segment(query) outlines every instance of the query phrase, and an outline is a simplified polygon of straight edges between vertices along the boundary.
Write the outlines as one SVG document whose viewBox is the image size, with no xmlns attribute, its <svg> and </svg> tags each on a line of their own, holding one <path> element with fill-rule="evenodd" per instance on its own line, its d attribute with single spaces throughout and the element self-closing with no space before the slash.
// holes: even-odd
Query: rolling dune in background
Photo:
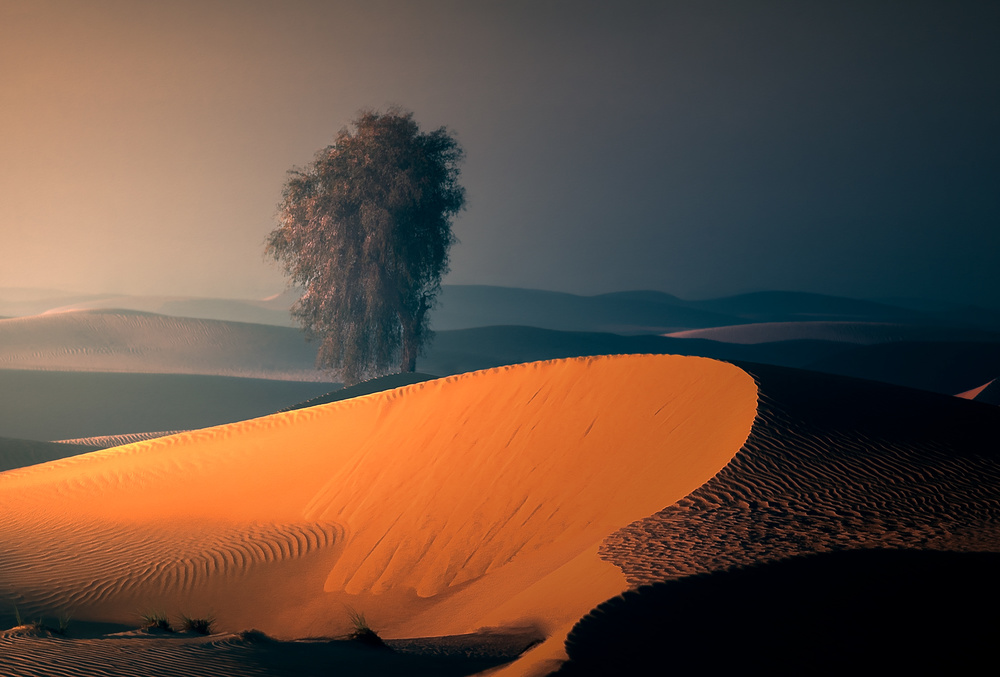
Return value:
<svg viewBox="0 0 1000 677">
<path fill-rule="evenodd" d="M 328 380 L 328 376 L 315 369 L 316 346 L 307 343 L 301 331 L 292 328 L 216 320 L 183 318 L 120 310 L 78 310 L 26 317 L 0 320 L 0 369 L 109 372 L 196 374 L 246 377 L 279 380 L 314 381 Z"/>
<path fill-rule="evenodd" d="M 739 344 L 756 344 L 798 340 L 830 341 L 851 344 L 867 345 L 901 341 L 999 341 L 1000 335 L 996 332 L 969 328 L 911 325 L 891 322 L 859 321 L 790 321 L 786 322 L 763 322 L 687 330 L 668 333 L 663 336 L 674 338 L 692 338 Z"/>
<path fill-rule="evenodd" d="M 430 381 L 369 396 L 129 445 L 0 474 L 0 594 L 30 614 L 70 612 L 75 619 L 133 623 L 137 613 L 156 608 L 171 614 L 213 614 L 225 631 L 254 627 L 283 638 L 338 634 L 348 629 L 345 605 L 364 611 L 374 627 L 389 637 L 453 635 L 488 626 L 536 625 L 552 636 L 543 649 L 529 653 L 518 670 L 525 673 L 561 655 L 564 633 L 588 608 L 628 587 L 622 572 L 596 555 L 607 535 L 690 494 L 723 468 L 745 442 L 757 410 L 754 380 L 735 366 L 704 359 L 672 356 L 618 356 L 527 364 Z"/>
</svg>

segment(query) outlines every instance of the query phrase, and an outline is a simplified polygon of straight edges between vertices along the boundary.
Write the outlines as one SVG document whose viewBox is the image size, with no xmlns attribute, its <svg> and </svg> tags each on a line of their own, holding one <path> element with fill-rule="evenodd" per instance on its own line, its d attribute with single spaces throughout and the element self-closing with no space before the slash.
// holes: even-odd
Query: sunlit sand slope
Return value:
<svg viewBox="0 0 1000 677">
<path fill-rule="evenodd" d="M 301 331 L 290 328 L 227 321 L 183 318 L 120 310 L 94 311 L 80 310 L 0 320 L 0 368 L 119 372 L 199 374 L 310 381 L 324 380 L 327 376 L 315 369 L 316 346 L 307 343 Z"/>
<path fill-rule="evenodd" d="M 138 612 L 156 609 L 170 614 L 215 615 L 221 629 L 258 628 L 283 638 L 342 633 L 348 629 L 345 604 L 362 611 L 385 636 L 428 636 L 471 632 L 480 627 L 528 623 L 560 628 L 628 585 L 619 570 L 596 556 L 607 535 L 690 494 L 722 469 L 747 439 L 756 411 L 756 385 L 745 372 L 727 363 L 672 356 L 623 356 L 535 363 L 457 376 L 316 407 L 148 441 L 0 474 L 0 598 L 16 603 L 27 614 L 69 612 L 75 618 L 134 623 Z"/>
</svg>

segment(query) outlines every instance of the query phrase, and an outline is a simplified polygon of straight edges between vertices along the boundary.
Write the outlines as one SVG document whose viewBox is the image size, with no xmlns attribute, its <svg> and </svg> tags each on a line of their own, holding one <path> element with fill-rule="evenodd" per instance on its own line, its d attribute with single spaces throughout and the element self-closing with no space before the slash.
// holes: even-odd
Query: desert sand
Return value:
<svg viewBox="0 0 1000 677">
<path fill-rule="evenodd" d="M 957 393 L 955 396 L 963 399 L 972 400 L 976 399 L 985 391 L 995 383 L 996 379 L 991 379 L 990 381 L 982 385 L 960 393 Z"/>
<path fill-rule="evenodd" d="M 438 675 L 646 674 L 652 661 L 684 669 L 839 674 L 860 664 L 955 673 L 991 659 L 992 645 L 982 606 L 1000 600 L 995 570 L 1000 544 L 1000 457 L 995 441 L 1000 409 L 973 401 L 867 381 L 758 364 L 731 365 L 698 358 L 635 356 L 567 360 L 488 370 L 89 454 L 0 474 L 0 595 L 27 617 L 73 615 L 69 638 L 29 629 L 0 633 L 0 672 L 81 676 L 101 669 L 109 674 L 300 675 L 325 674 Z M 215 616 L 220 635 L 158 635 L 135 631 L 139 614 L 156 610 L 168 615 Z M 395 651 L 377 652 L 346 642 L 301 639 L 347 633 L 347 606 L 362 611 Z M 272 642 L 241 632 L 251 626 L 294 641 Z M 7 444 L 30 455 L 68 445 Z M 720 641 L 736 651 L 705 661 Z M 534 641 L 545 640 L 505 666 Z M 691 632 L 714 622 L 713 633 Z"/>
<path fill-rule="evenodd" d="M 608 535 L 687 496 L 724 469 L 747 439 L 757 411 L 757 387 L 746 371 L 718 361 L 672 356 L 622 356 L 574 359 L 518 365 L 420 383 L 395 390 L 128 445 L 0 474 L 0 595 L 28 616 L 70 614 L 78 621 L 132 624 L 146 611 L 214 617 L 220 630 L 233 632 L 255 628 L 280 639 L 340 635 L 349 630 L 347 607 L 362 611 L 373 626 L 386 638 L 452 636 L 492 627 L 528 628 L 549 638 L 502 674 L 545 674 L 563 656 L 563 639 L 570 627 L 594 605 L 630 587 L 622 570 L 597 556 Z M 26 648 L 22 660 L 44 661 Z"/>
</svg>

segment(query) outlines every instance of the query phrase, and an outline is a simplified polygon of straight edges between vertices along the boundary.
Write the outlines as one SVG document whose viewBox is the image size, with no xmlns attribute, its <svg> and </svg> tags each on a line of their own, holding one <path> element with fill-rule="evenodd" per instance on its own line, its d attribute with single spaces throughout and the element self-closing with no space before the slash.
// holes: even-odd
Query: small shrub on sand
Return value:
<svg viewBox="0 0 1000 677">
<path fill-rule="evenodd" d="M 15 628 L 22 628 L 28 630 L 36 630 L 40 631 L 47 630 L 40 618 L 32 621 L 22 617 L 20 611 L 16 605 L 14 606 L 15 620 Z"/>
<path fill-rule="evenodd" d="M 65 635 L 68 629 L 69 615 L 60 616 L 58 627 L 52 627 L 45 624 L 42 618 L 31 620 L 23 617 L 19 609 L 14 605 L 15 622 L 15 626 L 9 630 L 5 631 L 5 635 L 12 636 L 42 636 Z"/>
<path fill-rule="evenodd" d="M 248 629 L 235 634 L 235 638 L 241 642 L 249 644 L 259 644 L 272 642 L 274 640 L 261 631 L 254 629 Z"/>
<path fill-rule="evenodd" d="M 348 635 L 348 639 L 373 647 L 380 648 L 389 648 L 375 631 L 369 626 L 363 613 L 347 607 L 349 618 L 354 630 Z"/>
<path fill-rule="evenodd" d="M 204 635 L 212 634 L 212 628 L 216 619 L 210 617 L 206 618 L 192 618 L 182 614 L 181 617 L 181 630 L 187 632 L 192 632 Z"/>
<path fill-rule="evenodd" d="M 173 632 L 171 625 L 165 614 L 161 612 L 148 612 L 141 615 L 140 620 L 141 620 L 140 629 L 149 630 L 156 630 L 168 632 Z"/>
</svg>

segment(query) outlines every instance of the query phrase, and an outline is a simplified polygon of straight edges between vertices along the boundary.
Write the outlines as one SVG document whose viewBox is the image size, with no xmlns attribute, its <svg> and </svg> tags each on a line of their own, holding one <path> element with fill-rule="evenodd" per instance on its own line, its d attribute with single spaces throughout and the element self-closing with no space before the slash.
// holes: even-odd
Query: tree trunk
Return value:
<svg viewBox="0 0 1000 677">
<path fill-rule="evenodd" d="M 424 316 L 428 308 L 426 301 L 421 299 L 415 316 L 404 316 L 401 312 L 400 317 L 402 328 L 401 371 L 405 373 L 415 372 L 417 356 L 420 351 L 423 337 L 422 333 Z"/>
<path fill-rule="evenodd" d="M 405 326 L 403 331 L 401 371 L 405 373 L 411 373 L 415 371 L 418 348 L 415 336 Z"/>
</svg>

